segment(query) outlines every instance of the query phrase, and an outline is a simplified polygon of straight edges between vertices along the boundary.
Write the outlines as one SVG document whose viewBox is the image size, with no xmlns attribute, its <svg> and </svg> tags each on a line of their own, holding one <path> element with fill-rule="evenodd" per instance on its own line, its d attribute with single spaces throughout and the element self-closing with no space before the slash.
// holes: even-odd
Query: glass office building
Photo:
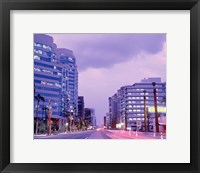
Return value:
<svg viewBox="0 0 200 173">
<path fill-rule="evenodd" d="M 158 112 L 160 117 L 162 116 L 166 116 L 166 84 L 165 82 L 161 82 L 161 78 L 147 78 L 149 79 L 145 79 L 141 80 L 141 82 L 130 85 L 124 86 L 119 89 L 116 94 L 109 98 L 109 112 L 111 116 L 112 127 L 114 128 L 116 127 L 125 128 L 126 121 L 125 117 L 127 117 L 127 129 L 131 130 L 135 130 L 139 128 L 144 131 L 144 90 L 147 92 L 145 93 L 146 99 L 146 111 L 148 118 L 148 127 L 149 131 L 155 131 L 155 113 L 151 113 L 153 112 L 152 110 L 150 114 L 150 109 L 154 109 L 154 97 L 153 90 L 154 88 L 152 84 L 154 82 L 156 83 L 155 90 L 156 88 L 157 105 L 159 109 L 157 109 L 161 112 Z M 164 110 L 163 112 L 161 111 Z M 139 125 L 140 127 L 137 126 Z"/>
<path fill-rule="evenodd" d="M 51 110 L 52 114 L 51 118 L 52 122 L 52 127 L 57 130 L 61 130 L 66 122 L 66 117 L 68 116 L 67 112 L 74 112 L 77 102 L 78 98 L 78 75 L 75 56 L 74 58 L 73 52 L 67 49 L 58 49 L 51 36 L 46 35 L 42 34 L 35 34 L 34 37 L 34 97 L 34 117 L 36 117 L 36 111 L 38 107 L 38 117 L 40 121 L 45 121 L 48 116 L 48 109 Z M 45 99 L 39 99 L 43 97 Z M 41 97 L 36 97 L 39 95 Z"/>
</svg>

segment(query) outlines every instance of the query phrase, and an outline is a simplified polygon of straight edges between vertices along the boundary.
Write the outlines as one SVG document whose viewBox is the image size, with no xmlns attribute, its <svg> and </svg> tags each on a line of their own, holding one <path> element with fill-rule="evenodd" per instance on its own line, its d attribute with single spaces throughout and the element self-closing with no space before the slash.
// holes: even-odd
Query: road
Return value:
<svg viewBox="0 0 200 173">
<path fill-rule="evenodd" d="M 68 133 L 62 133 L 55 135 L 48 136 L 46 135 L 36 135 L 35 134 L 34 139 L 165 139 L 166 137 L 165 135 L 159 134 L 150 133 L 136 132 L 123 131 L 117 130 L 111 130 L 98 129 L 94 130 L 91 130 L 78 132 Z"/>
</svg>

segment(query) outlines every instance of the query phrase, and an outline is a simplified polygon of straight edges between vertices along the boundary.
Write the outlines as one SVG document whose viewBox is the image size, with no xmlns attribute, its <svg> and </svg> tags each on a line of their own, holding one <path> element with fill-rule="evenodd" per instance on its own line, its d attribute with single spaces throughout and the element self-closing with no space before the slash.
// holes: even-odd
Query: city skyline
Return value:
<svg viewBox="0 0 200 173">
<path fill-rule="evenodd" d="M 57 44 L 58 48 L 64 47 L 73 51 L 77 61 L 78 74 L 79 78 L 78 85 L 78 96 L 84 96 L 85 102 L 85 107 L 95 108 L 95 111 L 98 125 L 103 124 L 103 118 L 108 111 L 108 97 L 111 95 L 122 86 L 127 85 L 131 85 L 137 82 L 144 78 L 153 77 L 161 77 L 163 83 L 166 79 L 166 34 L 47 34 L 53 37 L 55 43 Z"/>
</svg>

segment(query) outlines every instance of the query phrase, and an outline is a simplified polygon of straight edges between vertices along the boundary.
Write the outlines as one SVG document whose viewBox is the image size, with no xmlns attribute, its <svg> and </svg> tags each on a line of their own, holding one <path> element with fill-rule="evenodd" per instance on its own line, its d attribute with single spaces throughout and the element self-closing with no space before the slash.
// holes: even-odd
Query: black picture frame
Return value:
<svg viewBox="0 0 200 173">
<path fill-rule="evenodd" d="M 187 173 L 191 172 L 195 173 L 200 171 L 200 118 L 198 117 L 200 114 L 199 102 L 200 96 L 200 69 L 200 59 L 200 48 L 200 4 L 199 0 L 122 0 L 0 0 L 0 168 L 1 172 L 183 172 Z M 115 163 L 109 163 L 105 164 L 101 163 L 89 163 L 85 164 L 77 163 L 72 164 L 70 163 L 62 164 L 64 163 L 56 163 L 52 164 L 48 163 L 36 163 L 32 164 L 20 163 L 10 163 L 10 94 L 10 19 L 10 10 L 190 10 L 190 63 L 190 141 L 190 163 L 157 163 L 153 164 L 147 163 L 137 163 L 133 164 L 123 163 L 119 164 Z"/>
</svg>

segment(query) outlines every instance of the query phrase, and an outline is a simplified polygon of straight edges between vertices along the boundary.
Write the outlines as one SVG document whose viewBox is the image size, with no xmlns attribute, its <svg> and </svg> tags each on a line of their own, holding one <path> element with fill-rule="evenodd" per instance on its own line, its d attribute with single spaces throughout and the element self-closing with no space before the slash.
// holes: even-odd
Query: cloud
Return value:
<svg viewBox="0 0 200 173">
<path fill-rule="evenodd" d="M 48 34 L 54 37 L 54 41 L 58 47 L 63 48 L 67 48 L 73 50 L 74 53 L 77 59 L 78 69 L 79 67 L 79 72 L 86 70 L 89 68 L 110 68 L 117 64 L 124 63 L 122 62 L 127 62 L 133 58 L 137 56 L 142 52 L 151 54 L 155 54 L 161 51 L 163 42 L 167 41 L 166 40 L 166 34 Z"/>
</svg>

